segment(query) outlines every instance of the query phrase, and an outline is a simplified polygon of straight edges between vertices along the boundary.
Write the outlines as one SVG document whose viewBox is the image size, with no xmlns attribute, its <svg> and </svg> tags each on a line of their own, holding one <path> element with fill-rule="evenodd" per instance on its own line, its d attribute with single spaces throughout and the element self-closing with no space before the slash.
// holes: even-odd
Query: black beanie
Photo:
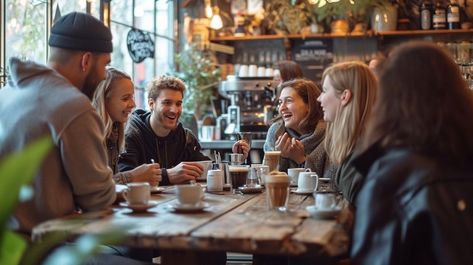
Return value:
<svg viewBox="0 0 473 265">
<path fill-rule="evenodd" d="M 113 50 L 111 30 L 105 26 L 102 22 L 89 14 L 77 12 L 73 12 L 61 17 L 55 22 L 51 30 L 51 34 L 49 38 L 49 45 L 53 47 L 57 47 L 66 49 L 79 50 L 93 52 L 111 53 Z"/>
</svg>

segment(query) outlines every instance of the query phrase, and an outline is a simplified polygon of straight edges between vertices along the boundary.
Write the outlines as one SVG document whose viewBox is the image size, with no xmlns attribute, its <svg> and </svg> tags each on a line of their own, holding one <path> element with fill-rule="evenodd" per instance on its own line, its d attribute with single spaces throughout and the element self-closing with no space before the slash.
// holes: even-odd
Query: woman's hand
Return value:
<svg viewBox="0 0 473 265">
<path fill-rule="evenodd" d="M 235 142 L 232 147 L 232 152 L 235 153 L 242 153 L 245 160 L 246 159 L 247 159 L 249 151 L 250 151 L 250 147 L 248 143 L 247 142 L 243 140 L 238 140 L 240 141 Z"/>
<path fill-rule="evenodd" d="M 287 133 L 285 133 L 277 138 L 275 145 L 276 150 L 280 150 L 281 152 L 281 156 L 287 158 L 288 158 L 299 164 L 303 163 L 305 160 L 304 146 L 300 141 L 290 137 Z"/>
<path fill-rule="evenodd" d="M 131 170 L 130 172 L 132 176 L 132 182 L 147 182 L 152 186 L 157 186 L 158 184 L 161 180 L 162 179 L 160 165 L 157 163 L 153 163 L 149 164 L 144 164 L 135 168 L 135 169 Z"/>
</svg>

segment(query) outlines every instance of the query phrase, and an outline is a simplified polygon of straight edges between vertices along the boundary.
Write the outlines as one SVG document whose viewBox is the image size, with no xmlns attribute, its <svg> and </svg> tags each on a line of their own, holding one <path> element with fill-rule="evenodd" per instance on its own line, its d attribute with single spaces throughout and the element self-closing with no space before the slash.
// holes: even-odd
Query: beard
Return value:
<svg viewBox="0 0 473 265">
<path fill-rule="evenodd" d="M 83 86 L 81 91 L 84 94 L 91 100 L 92 100 L 97 87 L 102 80 L 98 80 L 100 79 L 97 74 L 97 70 L 95 64 L 92 68 L 92 70 L 86 78 Z"/>
</svg>

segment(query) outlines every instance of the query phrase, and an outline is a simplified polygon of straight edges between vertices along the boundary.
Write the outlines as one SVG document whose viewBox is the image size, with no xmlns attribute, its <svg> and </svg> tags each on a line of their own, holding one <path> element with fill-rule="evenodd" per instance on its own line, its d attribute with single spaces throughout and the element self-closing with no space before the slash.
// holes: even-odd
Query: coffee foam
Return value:
<svg viewBox="0 0 473 265">
<path fill-rule="evenodd" d="M 290 181 L 290 179 L 288 175 L 284 174 L 270 174 L 265 176 L 265 183 L 289 183 Z"/>
<path fill-rule="evenodd" d="M 249 168 L 247 167 L 241 167 L 233 166 L 229 166 L 229 171 L 232 172 L 249 172 Z"/>
</svg>

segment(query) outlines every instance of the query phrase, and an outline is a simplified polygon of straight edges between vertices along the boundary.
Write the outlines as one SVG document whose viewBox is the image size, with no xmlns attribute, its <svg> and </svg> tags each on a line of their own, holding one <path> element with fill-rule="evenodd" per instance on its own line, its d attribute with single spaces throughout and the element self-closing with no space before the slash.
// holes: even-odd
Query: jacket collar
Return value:
<svg viewBox="0 0 473 265">
<path fill-rule="evenodd" d="M 361 174 L 366 176 L 370 168 L 376 160 L 377 160 L 381 157 L 386 154 L 386 150 L 381 146 L 379 142 L 376 142 L 363 151 L 359 152 L 358 154 L 354 154 L 353 164 L 355 167 Z"/>
</svg>

